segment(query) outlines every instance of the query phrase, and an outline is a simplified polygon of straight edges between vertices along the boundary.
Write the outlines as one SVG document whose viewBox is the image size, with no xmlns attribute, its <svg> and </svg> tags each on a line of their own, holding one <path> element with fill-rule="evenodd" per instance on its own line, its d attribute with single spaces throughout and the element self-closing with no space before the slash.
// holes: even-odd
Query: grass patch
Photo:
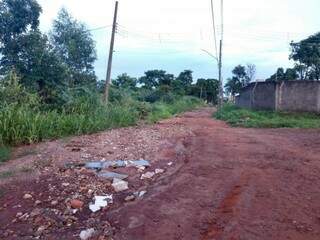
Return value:
<svg viewBox="0 0 320 240">
<path fill-rule="evenodd" d="M 159 102 L 152 105 L 152 108 L 150 113 L 147 118 L 148 123 L 153 123 L 159 121 L 159 120 L 169 118 L 176 114 L 188 111 L 196 108 L 200 106 L 203 106 L 204 103 L 199 99 L 194 97 L 184 97 L 170 104 L 162 102 Z"/>
<path fill-rule="evenodd" d="M 12 177 L 16 174 L 15 173 L 14 171 L 3 171 L 5 172 L 0 172 L 0 179 L 4 179 Z"/>
<path fill-rule="evenodd" d="M 4 197 L 5 193 L 5 190 L 0 188 L 0 198 Z"/>
<path fill-rule="evenodd" d="M 6 146 L 0 145 L 0 164 L 4 162 L 9 160 L 11 155 L 11 150 L 10 148 Z"/>
<path fill-rule="evenodd" d="M 256 111 L 247 109 L 239 108 L 233 105 L 227 104 L 223 106 L 223 108 L 215 113 L 214 116 L 217 119 L 226 121 L 230 125 L 238 127 L 257 128 L 320 128 L 320 115 L 309 113 L 288 113 L 284 112 L 264 111 Z"/>
</svg>

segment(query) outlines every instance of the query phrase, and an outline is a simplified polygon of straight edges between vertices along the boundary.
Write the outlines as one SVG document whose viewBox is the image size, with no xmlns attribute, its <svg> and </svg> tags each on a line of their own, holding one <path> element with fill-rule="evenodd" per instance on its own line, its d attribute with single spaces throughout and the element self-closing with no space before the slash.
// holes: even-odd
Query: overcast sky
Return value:
<svg viewBox="0 0 320 240">
<path fill-rule="evenodd" d="M 152 69 L 163 69 L 175 74 L 185 69 L 193 69 L 195 78 L 204 77 L 217 77 L 216 61 L 201 50 L 202 48 L 215 54 L 210 7 L 210 0 L 119 0 L 119 15 L 118 22 L 120 26 L 117 34 L 113 67 L 113 77 L 125 72 L 133 76 L 141 76 L 144 71 Z M 240 1 L 230 0 L 225 0 L 224 16 L 225 22 L 224 69 L 223 68 L 224 79 L 230 77 L 232 68 L 238 64 L 254 63 L 257 67 L 257 79 L 263 79 L 270 76 L 279 66 L 288 67 L 293 65 L 288 59 L 290 40 L 298 41 L 320 30 L 320 20 L 319 16 L 320 0 L 244 0 Z M 111 0 L 104 1 L 98 0 L 38 0 L 44 10 L 41 19 L 41 30 L 46 31 L 51 29 L 52 22 L 60 8 L 65 7 L 74 17 L 83 22 L 91 29 L 111 25 L 115 1 Z M 91 32 L 97 44 L 98 59 L 96 63 L 96 73 L 102 80 L 105 76 L 107 57 L 110 39 L 111 27 Z M 220 25 L 219 6 L 220 0 L 214 0 L 216 12 L 216 24 Z M 221 27 L 217 27 L 218 33 Z"/>
</svg>

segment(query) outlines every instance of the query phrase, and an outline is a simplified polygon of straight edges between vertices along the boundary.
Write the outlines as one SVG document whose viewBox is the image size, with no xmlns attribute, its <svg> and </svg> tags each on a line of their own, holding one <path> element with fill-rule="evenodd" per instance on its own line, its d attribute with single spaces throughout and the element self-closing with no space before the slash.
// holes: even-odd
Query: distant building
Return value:
<svg viewBox="0 0 320 240">
<path fill-rule="evenodd" d="M 272 81 L 268 82 L 255 82 L 250 84 L 241 90 L 239 96 L 236 96 L 236 105 L 240 107 L 261 110 L 291 111 L 298 112 L 313 112 L 320 113 L 320 81 L 287 81 L 275 82 Z"/>
</svg>

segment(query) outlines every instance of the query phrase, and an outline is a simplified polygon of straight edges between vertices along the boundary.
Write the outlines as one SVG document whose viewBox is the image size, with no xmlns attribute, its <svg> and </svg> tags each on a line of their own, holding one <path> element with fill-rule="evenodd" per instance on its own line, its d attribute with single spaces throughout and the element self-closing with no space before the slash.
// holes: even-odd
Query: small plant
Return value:
<svg viewBox="0 0 320 240">
<path fill-rule="evenodd" d="M 0 163 L 2 163 L 9 160 L 11 155 L 11 150 L 10 148 L 0 144 Z"/>
<path fill-rule="evenodd" d="M 320 128 L 320 116 L 316 114 L 308 113 L 288 113 L 284 112 L 262 111 L 256 111 L 247 109 L 239 108 L 233 105 L 226 104 L 223 108 L 215 113 L 214 117 L 220 120 L 224 120 L 231 125 L 234 126 L 253 128 Z"/>
<path fill-rule="evenodd" d="M 13 171 L 7 171 L 3 172 L 0 172 L 0 179 L 4 179 L 9 178 L 15 175 L 15 172 Z"/>
</svg>

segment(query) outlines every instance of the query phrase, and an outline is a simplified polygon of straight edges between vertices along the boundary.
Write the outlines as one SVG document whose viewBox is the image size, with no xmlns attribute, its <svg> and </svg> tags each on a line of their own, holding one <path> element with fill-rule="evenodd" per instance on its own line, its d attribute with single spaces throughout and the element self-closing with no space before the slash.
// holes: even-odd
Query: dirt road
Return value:
<svg viewBox="0 0 320 240">
<path fill-rule="evenodd" d="M 36 230 L 42 223 L 19 219 L 15 222 L 17 212 L 31 212 L 35 207 L 34 201 L 24 203 L 23 194 L 30 192 L 43 202 L 42 208 L 54 208 L 61 211 L 65 208 L 67 195 L 71 196 L 81 187 L 87 187 L 90 181 L 90 188 L 103 187 L 104 182 L 96 179 L 84 170 L 70 170 L 62 171 L 62 165 L 66 160 L 75 162 L 83 150 L 95 157 L 102 157 L 111 154 L 107 159 L 116 156 L 126 158 L 137 157 L 150 159 L 153 168 L 163 168 L 165 173 L 148 181 L 141 181 L 139 173 L 131 169 L 124 171 L 130 175 L 129 179 L 130 191 L 145 189 L 147 193 L 143 198 L 129 203 L 123 200 L 127 193 L 116 194 L 114 205 L 98 215 L 94 215 L 87 209 L 80 211 L 71 226 L 50 225 L 47 230 L 37 235 L 43 239 L 79 239 L 79 230 L 92 226 L 100 230 L 104 227 L 112 230 L 108 237 L 95 239 L 138 240 L 205 240 L 210 239 L 243 240 L 268 239 L 315 240 L 320 238 L 320 130 L 280 129 L 253 129 L 231 128 L 224 123 L 211 118 L 213 109 L 203 109 L 164 121 L 156 125 L 113 131 L 114 135 L 106 133 L 75 138 L 68 144 L 59 141 L 43 144 L 37 148 L 56 160 L 57 164 L 52 160 L 49 165 L 40 169 L 35 179 L 31 178 L 21 183 L 20 179 L 10 180 L 2 185 L 3 195 L 0 199 L 0 227 L 3 239 L 34 239 Z M 112 153 L 102 143 L 117 135 Z M 28 156 L 16 160 L 16 165 L 22 164 L 22 160 L 34 165 L 36 156 Z M 74 187 L 69 192 L 58 186 L 67 181 Z M 60 199 L 57 207 L 50 206 L 54 197 Z M 88 195 L 82 199 L 87 204 L 90 199 Z M 7 169 L 14 163 L 9 163 L 1 167 Z M 118 145 L 124 148 L 117 153 Z M 53 193 L 47 189 L 55 187 Z M 92 219 L 98 221 L 89 224 Z M 73 181 L 80 176 L 81 180 Z"/>
</svg>

